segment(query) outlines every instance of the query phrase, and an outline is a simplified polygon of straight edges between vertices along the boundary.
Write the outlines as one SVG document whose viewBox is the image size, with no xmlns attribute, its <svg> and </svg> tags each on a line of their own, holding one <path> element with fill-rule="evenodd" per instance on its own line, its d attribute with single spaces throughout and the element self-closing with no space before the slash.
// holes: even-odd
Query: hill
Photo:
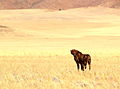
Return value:
<svg viewBox="0 0 120 89">
<path fill-rule="evenodd" d="M 35 8 L 50 9 L 69 9 L 73 8 L 88 7 L 101 6 L 113 8 L 119 8 L 120 6 L 120 0 L 0 0 L 0 9 L 28 9 Z"/>
</svg>

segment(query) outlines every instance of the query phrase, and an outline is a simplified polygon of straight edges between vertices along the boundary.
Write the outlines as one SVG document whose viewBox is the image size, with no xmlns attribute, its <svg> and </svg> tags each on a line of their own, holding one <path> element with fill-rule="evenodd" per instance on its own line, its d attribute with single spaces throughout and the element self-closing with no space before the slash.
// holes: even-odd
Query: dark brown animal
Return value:
<svg viewBox="0 0 120 89">
<path fill-rule="evenodd" d="M 87 62 L 89 66 L 89 71 L 91 68 L 91 58 L 89 54 L 83 54 L 77 50 L 73 49 L 71 50 L 70 50 L 72 55 L 74 56 L 74 59 L 77 65 L 77 69 L 79 70 L 79 63 L 81 66 L 81 70 L 83 70 L 84 72 L 84 67 L 86 70 L 87 66 Z"/>
</svg>

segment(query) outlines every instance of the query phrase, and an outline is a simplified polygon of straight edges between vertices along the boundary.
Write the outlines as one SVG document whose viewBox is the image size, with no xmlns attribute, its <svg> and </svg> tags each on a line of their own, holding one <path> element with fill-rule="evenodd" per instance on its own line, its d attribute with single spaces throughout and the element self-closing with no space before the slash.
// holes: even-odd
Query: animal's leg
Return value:
<svg viewBox="0 0 120 89">
<path fill-rule="evenodd" d="M 87 67 L 87 61 L 84 61 L 85 70 Z"/>
<path fill-rule="evenodd" d="M 79 69 L 79 63 L 76 62 L 77 66 L 78 71 Z"/>
<path fill-rule="evenodd" d="M 89 70 L 91 70 L 91 59 L 89 59 L 88 62 L 89 66 Z"/>
<path fill-rule="evenodd" d="M 87 68 L 85 64 L 85 70 Z"/>
<path fill-rule="evenodd" d="M 84 71 L 84 64 L 82 62 L 81 66 L 81 70 Z"/>
</svg>

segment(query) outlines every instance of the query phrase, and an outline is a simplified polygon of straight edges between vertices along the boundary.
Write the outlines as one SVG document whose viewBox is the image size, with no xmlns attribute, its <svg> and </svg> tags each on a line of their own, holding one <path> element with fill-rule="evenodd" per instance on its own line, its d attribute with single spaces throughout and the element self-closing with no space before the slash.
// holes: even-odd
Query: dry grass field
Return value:
<svg viewBox="0 0 120 89">
<path fill-rule="evenodd" d="M 99 7 L 96 8 L 83 8 L 73 9 L 62 11 L 43 10 L 37 9 L 15 10 L 0 10 L 0 89 L 120 89 L 120 30 L 120 9 L 114 9 Z M 72 55 L 70 54 L 70 50 L 74 48 L 84 53 L 89 53 L 92 58 L 92 68 L 89 72 L 88 68 L 84 71 L 78 71 Z"/>
</svg>

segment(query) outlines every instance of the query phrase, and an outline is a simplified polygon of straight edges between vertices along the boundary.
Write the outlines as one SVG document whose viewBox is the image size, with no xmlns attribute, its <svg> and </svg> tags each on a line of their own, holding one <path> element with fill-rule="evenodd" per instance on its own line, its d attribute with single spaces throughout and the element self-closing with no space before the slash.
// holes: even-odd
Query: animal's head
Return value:
<svg viewBox="0 0 120 89">
<path fill-rule="evenodd" d="M 75 56 L 79 53 L 79 51 L 74 49 L 73 49 L 71 50 L 70 50 L 72 55 Z"/>
</svg>

